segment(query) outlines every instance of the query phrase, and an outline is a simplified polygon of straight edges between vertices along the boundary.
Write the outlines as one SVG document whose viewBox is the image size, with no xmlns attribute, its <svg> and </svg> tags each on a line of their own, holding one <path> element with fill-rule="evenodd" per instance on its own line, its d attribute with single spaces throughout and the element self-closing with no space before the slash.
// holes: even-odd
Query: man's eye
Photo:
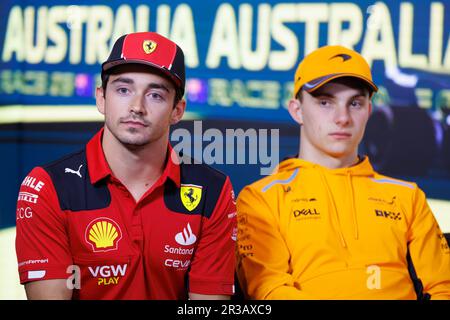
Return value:
<svg viewBox="0 0 450 320">
<path fill-rule="evenodd" d="M 352 101 L 351 104 L 352 107 L 358 108 L 362 106 L 362 104 L 358 101 Z"/>
<path fill-rule="evenodd" d="M 162 94 L 161 96 L 159 93 L 153 92 L 149 94 L 150 98 L 159 100 L 163 100 Z"/>
<path fill-rule="evenodd" d="M 118 88 L 117 91 L 118 93 L 122 94 L 126 94 L 130 91 L 126 88 Z"/>
<path fill-rule="evenodd" d="M 320 100 L 319 103 L 321 106 L 329 106 L 329 104 L 330 104 L 328 100 Z"/>
</svg>

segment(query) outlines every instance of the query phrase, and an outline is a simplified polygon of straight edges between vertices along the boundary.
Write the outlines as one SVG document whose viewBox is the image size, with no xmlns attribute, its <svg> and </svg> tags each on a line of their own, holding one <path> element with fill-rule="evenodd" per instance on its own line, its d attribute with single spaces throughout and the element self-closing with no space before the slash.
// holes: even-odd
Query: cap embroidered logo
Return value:
<svg viewBox="0 0 450 320">
<path fill-rule="evenodd" d="M 335 58 L 340 57 L 343 59 L 343 63 L 344 62 L 351 59 L 352 57 L 350 55 L 346 54 L 338 54 L 336 55 L 331 58 L 330 59 L 330 60 Z"/>
<path fill-rule="evenodd" d="M 157 44 L 157 43 L 151 40 L 146 40 L 144 41 L 143 42 L 143 49 L 146 54 L 150 54 L 156 50 Z"/>
</svg>

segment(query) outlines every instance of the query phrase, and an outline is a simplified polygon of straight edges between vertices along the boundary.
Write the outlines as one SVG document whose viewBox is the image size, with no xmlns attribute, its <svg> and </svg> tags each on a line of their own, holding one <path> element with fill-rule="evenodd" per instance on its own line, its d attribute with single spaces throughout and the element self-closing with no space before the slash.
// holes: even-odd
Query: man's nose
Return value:
<svg viewBox="0 0 450 320">
<path fill-rule="evenodd" d="M 139 114 L 144 114 L 146 109 L 145 108 L 143 95 L 139 94 L 136 94 L 132 100 L 129 108 L 131 112 Z"/>
<path fill-rule="evenodd" d="M 350 115 L 349 110 L 346 105 L 338 105 L 335 110 L 335 123 L 341 126 L 344 126 L 349 124 L 351 119 Z"/>
</svg>

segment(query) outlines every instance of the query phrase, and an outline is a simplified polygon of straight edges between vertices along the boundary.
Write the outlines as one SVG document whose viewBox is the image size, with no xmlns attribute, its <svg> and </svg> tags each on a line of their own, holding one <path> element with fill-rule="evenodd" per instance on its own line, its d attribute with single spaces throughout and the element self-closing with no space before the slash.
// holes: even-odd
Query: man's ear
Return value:
<svg viewBox="0 0 450 320">
<path fill-rule="evenodd" d="M 104 91 L 102 87 L 97 87 L 96 90 L 96 96 L 95 94 L 96 101 L 96 105 L 99 112 L 104 115 L 105 113 L 105 102 Z"/>
<path fill-rule="evenodd" d="M 178 101 L 178 102 L 174 107 L 171 113 L 170 124 L 173 125 L 179 122 L 182 118 L 184 114 L 186 106 L 186 101 L 183 99 L 182 99 Z"/>
<path fill-rule="evenodd" d="M 303 123 L 302 105 L 300 101 L 297 99 L 291 99 L 289 102 L 288 106 L 288 110 L 291 116 L 298 124 L 302 125 Z"/>
</svg>

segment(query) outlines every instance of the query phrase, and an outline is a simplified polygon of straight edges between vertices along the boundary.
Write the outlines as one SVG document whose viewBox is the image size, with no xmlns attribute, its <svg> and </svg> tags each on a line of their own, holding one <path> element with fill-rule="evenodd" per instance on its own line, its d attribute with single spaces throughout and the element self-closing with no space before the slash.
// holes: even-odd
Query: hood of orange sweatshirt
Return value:
<svg viewBox="0 0 450 320">
<path fill-rule="evenodd" d="M 297 158 L 290 158 L 285 160 L 281 162 L 275 170 L 275 172 L 279 172 L 288 171 L 294 170 L 298 168 L 311 169 L 318 169 L 322 170 L 326 174 L 344 175 L 359 176 L 374 176 L 375 172 L 372 166 L 369 161 L 368 157 L 366 156 L 356 164 L 350 167 L 339 168 L 335 169 L 331 169 L 308 161 L 303 159 Z"/>
<path fill-rule="evenodd" d="M 356 164 L 350 167 L 332 169 L 298 158 L 292 158 L 285 160 L 279 164 L 275 171 L 281 173 L 300 169 L 301 170 L 316 170 L 322 182 L 323 186 L 327 193 L 332 210 L 331 214 L 334 216 L 334 223 L 343 247 L 346 248 L 347 244 L 344 237 L 340 220 L 339 213 L 333 193 L 328 181 L 327 176 L 332 175 L 341 175 L 346 178 L 352 209 L 351 211 L 353 223 L 354 235 L 355 240 L 358 240 L 359 236 L 359 232 L 357 214 L 355 208 L 355 199 L 353 183 L 353 178 L 358 177 L 373 177 L 375 172 L 367 157 L 365 157 Z"/>
</svg>

